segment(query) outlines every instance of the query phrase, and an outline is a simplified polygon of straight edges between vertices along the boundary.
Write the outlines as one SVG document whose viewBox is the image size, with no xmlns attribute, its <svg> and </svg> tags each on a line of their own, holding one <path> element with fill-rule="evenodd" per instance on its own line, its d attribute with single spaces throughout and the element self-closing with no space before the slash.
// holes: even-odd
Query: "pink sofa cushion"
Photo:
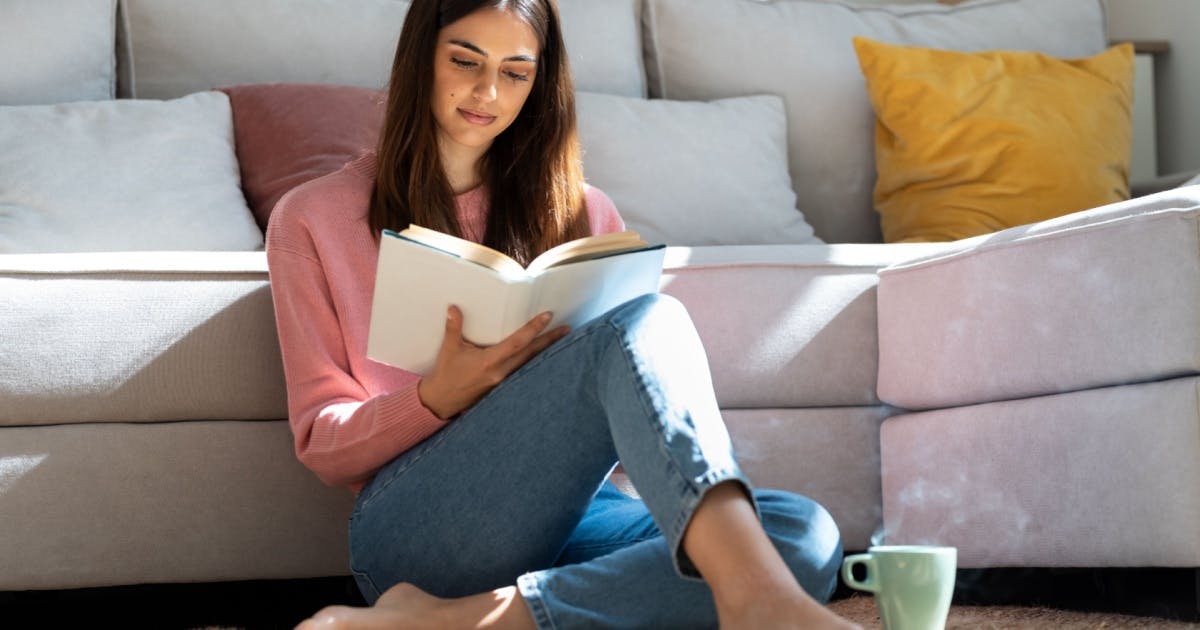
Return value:
<svg viewBox="0 0 1200 630">
<path fill-rule="evenodd" d="M 283 194 L 299 184 L 334 171 L 361 153 L 374 148 L 384 113 L 384 94 L 378 90 L 346 86 L 291 83 L 269 83 L 231 86 L 218 88 L 230 96 L 237 153 L 244 193 L 260 227 L 265 228 L 274 205 Z"/>
<path fill-rule="evenodd" d="M 882 422 L 880 437 L 884 543 L 889 544 L 935 544 L 957 546 L 959 567 L 1200 567 L 1200 538 L 1195 527 L 1200 512 L 1200 377 L 1190 377 L 893 416 Z"/>
</svg>

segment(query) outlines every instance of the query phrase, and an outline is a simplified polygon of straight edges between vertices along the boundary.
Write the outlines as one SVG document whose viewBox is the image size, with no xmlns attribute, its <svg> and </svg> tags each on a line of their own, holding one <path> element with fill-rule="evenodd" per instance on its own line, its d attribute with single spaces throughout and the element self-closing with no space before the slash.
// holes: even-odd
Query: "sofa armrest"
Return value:
<svg viewBox="0 0 1200 630">
<path fill-rule="evenodd" d="M 1033 397 L 1200 373 L 1200 263 L 1200 187 L 1186 187 L 957 242 L 943 254 L 909 261 L 880 270 L 878 288 L 880 365 L 878 391 L 882 401 L 901 408 L 923 410 Z"/>
</svg>

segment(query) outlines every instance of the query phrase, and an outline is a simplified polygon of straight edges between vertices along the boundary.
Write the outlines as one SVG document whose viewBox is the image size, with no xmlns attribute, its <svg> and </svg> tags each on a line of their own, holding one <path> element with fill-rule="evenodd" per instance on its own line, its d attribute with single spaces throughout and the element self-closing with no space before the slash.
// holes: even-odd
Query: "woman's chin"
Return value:
<svg viewBox="0 0 1200 630">
<path fill-rule="evenodd" d="M 480 133 L 480 130 L 473 130 L 469 133 L 464 133 L 454 134 L 449 137 L 452 142 L 465 148 L 484 151 L 490 148 L 497 134 L 489 133 Z"/>
</svg>

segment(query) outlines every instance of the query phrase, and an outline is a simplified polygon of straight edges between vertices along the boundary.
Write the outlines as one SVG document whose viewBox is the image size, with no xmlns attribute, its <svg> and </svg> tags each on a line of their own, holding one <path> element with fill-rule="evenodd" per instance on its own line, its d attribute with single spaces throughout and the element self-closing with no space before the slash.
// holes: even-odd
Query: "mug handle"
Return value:
<svg viewBox="0 0 1200 630">
<path fill-rule="evenodd" d="M 844 581 L 848 586 L 860 590 L 877 593 L 879 588 L 877 567 L 874 557 L 870 554 L 856 554 L 845 558 L 842 567 L 842 576 Z M 853 567 L 860 564 L 866 567 L 866 579 L 861 581 L 853 577 Z"/>
</svg>

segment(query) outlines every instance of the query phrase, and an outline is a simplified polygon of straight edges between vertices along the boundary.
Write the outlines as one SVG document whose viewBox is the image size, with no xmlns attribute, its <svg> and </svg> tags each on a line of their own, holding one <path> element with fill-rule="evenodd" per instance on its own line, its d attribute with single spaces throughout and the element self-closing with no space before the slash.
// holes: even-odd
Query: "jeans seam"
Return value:
<svg viewBox="0 0 1200 630">
<path fill-rule="evenodd" d="M 669 474 L 682 484 L 683 496 L 680 497 L 684 509 L 678 511 L 668 529 L 662 533 L 668 544 L 673 568 L 682 576 L 686 576 L 677 559 L 682 546 L 683 529 L 689 521 L 697 506 L 702 495 L 700 486 L 683 474 L 672 452 L 665 445 L 665 437 L 662 432 L 663 422 L 652 423 L 653 429 L 658 436 L 657 445 L 669 469 Z M 657 416 L 653 403 L 647 399 L 646 392 L 648 388 L 641 370 L 633 363 L 626 343 L 622 342 L 619 349 L 629 371 L 634 374 L 639 383 L 638 400 L 643 409 L 643 415 Z M 619 334 L 621 330 L 610 321 L 604 323 Z"/>
<path fill-rule="evenodd" d="M 643 377 L 642 373 L 632 361 L 624 343 L 622 343 L 620 349 L 622 357 L 631 373 L 635 374 L 640 386 L 638 394 L 638 400 L 642 407 L 643 415 L 657 416 L 653 403 L 647 399 L 646 392 L 649 388 Z M 670 467 L 670 471 L 676 478 L 681 480 L 695 493 L 692 482 L 682 474 L 671 452 L 665 445 L 665 437 L 662 432 L 662 423 L 653 423 L 653 429 L 658 436 L 657 445 L 666 462 Z M 610 322 L 605 323 L 619 334 L 621 330 Z"/>
<path fill-rule="evenodd" d="M 540 573 L 528 573 L 518 577 L 518 592 L 527 603 L 535 623 L 538 627 L 553 630 L 557 627 L 549 607 L 543 597 L 543 587 Z"/>
<path fill-rule="evenodd" d="M 367 572 L 357 570 L 352 568 L 351 571 L 354 576 L 363 580 L 372 591 L 372 600 L 378 600 L 382 594 L 373 580 Z"/>
</svg>

